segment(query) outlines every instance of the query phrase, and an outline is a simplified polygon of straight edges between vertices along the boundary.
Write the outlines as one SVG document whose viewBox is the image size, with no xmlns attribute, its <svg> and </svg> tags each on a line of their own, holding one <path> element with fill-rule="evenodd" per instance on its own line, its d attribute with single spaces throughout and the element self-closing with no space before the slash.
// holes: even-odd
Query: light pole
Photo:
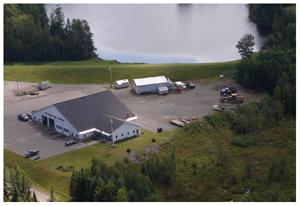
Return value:
<svg viewBox="0 0 300 206">
<path fill-rule="evenodd" d="M 112 87 L 112 70 L 110 66 L 108 71 L 110 71 L 110 87 Z"/>
<path fill-rule="evenodd" d="M 17 71 L 16 69 L 16 74 L 17 88 L 17 95 L 19 96 L 18 82 L 18 78 L 19 74 L 18 76 Z"/>
</svg>

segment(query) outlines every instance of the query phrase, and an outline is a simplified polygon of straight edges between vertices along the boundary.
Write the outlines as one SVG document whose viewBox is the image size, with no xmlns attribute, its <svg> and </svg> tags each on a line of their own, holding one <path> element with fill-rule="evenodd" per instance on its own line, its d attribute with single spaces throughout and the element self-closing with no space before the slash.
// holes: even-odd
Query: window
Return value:
<svg viewBox="0 0 300 206">
<path fill-rule="evenodd" d="M 127 135 L 129 135 L 129 132 L 127 132 Z"/>
<path fill-rule="evenodd" d="M 133 133 L 135 133 L 135 130 L 133 130 Z"/>
<path fill-rule="evenodd" d="M 58 125 L 56 125 L 56 128 L 62 130 L 62 127 Z"/>
<path fill-rule="evenodd" d="M 64 129 L 65 132 L 69 132 L 69 130 L 65 128 Z"/>
<path fill-rule="evenodd" d="M 123 133 L 122 136 L 123 138 Z"/>
<path fill-rule="evenodd" d="M 116 140 L 118 138 L 117 134 L 116 136 Z"/>
</svg>

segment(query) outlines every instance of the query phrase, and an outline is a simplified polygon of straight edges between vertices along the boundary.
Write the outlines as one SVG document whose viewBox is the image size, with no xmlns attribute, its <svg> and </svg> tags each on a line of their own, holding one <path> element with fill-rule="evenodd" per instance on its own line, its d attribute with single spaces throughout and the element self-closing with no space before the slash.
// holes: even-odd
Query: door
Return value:
<svg viewBox="0 0 300 206">
<path fill-rule="evenodd" d="M 47 117 L 43 115 L 42 116 L 42 125 L 47 125 L 48 124 Z"/>
</svg>

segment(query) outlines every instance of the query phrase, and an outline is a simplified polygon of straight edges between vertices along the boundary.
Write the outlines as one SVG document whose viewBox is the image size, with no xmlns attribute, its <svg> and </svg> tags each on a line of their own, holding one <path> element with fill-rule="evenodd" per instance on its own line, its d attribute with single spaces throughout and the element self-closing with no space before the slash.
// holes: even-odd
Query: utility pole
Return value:
<svg viewBox="0 0 300 206">
<path fill-rule="evenodd" d="M 16 69 L 16 74 L 17 88 L 17 94 L 19 97 L 19 93 L 18 82 L 18 78 L 19 74 L 18 76 L 17 71 Z"/>
<path fill-rule="evenodd" d="M 110 71 L 110 87 L 112 87 L 112 70 L 110 66 L 108 71 Z"/>
<path fill-rule="evenodd" d="M 114 147 L 114 143 L 113 132 L 114 127 L 112 118 L 112 116 L 110 121 L 111 123 L 111 129 L 112 141 Z"/>
</svg>

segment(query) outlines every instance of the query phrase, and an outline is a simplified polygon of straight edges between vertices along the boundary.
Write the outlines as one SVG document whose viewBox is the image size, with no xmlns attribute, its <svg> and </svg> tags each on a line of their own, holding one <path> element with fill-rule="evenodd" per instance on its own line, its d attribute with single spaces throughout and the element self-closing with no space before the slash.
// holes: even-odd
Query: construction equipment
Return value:
<svg viewBox="0 0 300 206">
<path fill-rule="evenodd" d="M 243 103 L 244 101 L 244 97 L 242 96 L 237 96 L 236 92 L 235 94 L 231 94 L 231 96 L 225 97 L 224 96 L 220 98 L 220 102 L 223 103 L 227 102 L 228 103 Z"/>
<path fill-rule="evenodd" d="M 220 92 L 222 96 L 225 96 L 230 95 L 234 93 L 237 93 L 237 89 L 235 87 L 229 86 L 229 88 L 220 89 L 222 90 Z"/>
</svg>

